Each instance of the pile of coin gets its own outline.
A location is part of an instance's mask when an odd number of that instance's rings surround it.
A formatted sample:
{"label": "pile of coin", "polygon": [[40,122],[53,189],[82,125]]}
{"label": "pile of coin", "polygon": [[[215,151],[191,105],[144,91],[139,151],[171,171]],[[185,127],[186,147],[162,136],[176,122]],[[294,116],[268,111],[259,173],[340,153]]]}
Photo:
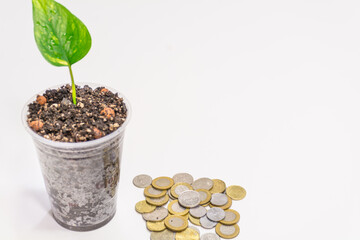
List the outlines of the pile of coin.
{"label": "pile of coin", "polygon": [[[187,173],[178,173],[171,178],[167,177],[160,177],[152,179],[149,175],[143,174],[136,176],[133,180],[133,184],[137,187],[144,188],[144,192],[145,200],[138,202],[135,207],[136,211],[141,214],[146,223],[147,228],[151,231],[150,240],[219,240],[220,238],[231,239],[237,237],[240,231],[238,224],[240,217],[238,212],[230,208],[233,200],[242,200],[246,195],[245,189],[238,185],[234,185],[227,187],[223,181],[218,179],[200,178],[194,181],[193,177]],[[194,225],[200,226],[206,229],[210,229],[215,228],[216,233],[207,233],[200,236],[200,232],[195,226],[189,226],[189,221]]]}

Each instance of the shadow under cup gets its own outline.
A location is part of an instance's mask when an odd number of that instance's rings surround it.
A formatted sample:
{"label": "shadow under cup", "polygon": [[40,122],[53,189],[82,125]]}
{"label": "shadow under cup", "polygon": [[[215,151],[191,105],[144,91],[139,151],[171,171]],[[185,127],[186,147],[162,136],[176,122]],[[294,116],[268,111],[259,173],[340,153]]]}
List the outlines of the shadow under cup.
{"label": "shadow under cup", "polygon": [[[101,138],[85,142],[72,143],[58,142],[46,139],[34,132],[27,124],[28,104],[36,99],[37,94],[25,105],[22,114],[22,120],[25,127],[31,136],[36,148],[47,192],[50,199],[54,219],[62,226],[68,229],[78,231],[87,231],[96,229],[108,223],[113,217],[116,211],[117,190],[117,186],[119,182],[121,157],[125,130],[131,115],[131,111],[129,103],[124,96],[117,91],[113,89],[105,87],[111,91],[118,94],[123,99],[127,109],[127,117],[124,123],[115,131]],[[93,88],[99,87],[101,85],[89,84],[80,84],[83,85],[88,85]],[[52,87],[54,90],[62,85]]]}

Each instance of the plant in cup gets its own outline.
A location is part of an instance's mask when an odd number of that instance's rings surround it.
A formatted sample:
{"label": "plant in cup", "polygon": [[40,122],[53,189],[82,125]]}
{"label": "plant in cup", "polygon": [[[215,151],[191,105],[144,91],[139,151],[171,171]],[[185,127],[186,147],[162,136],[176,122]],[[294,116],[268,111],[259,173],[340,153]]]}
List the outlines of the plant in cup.
{"label": "plant in cup", "polygon": [[129,120],[130,111],[128,101],[119,93],[115,90],[94,84],[79,86],[75,85],[72,69],[72,65],[82,59],[89,52],[91,45],[91,38],[86,26],[65,7],[53,0],[32,0],[33,8],[34,34],[37,45],[44,58],[53,65],[68,67],[72,85],[60,86],[39,93],[26,104],[23,111],[23,122],[34,142],[40,162],[45,184],[50,200],[54,219],[62,226],[71,230],[82,231],[92,230],[101,227],[111,220],[116,210],[116,194],[120,171],[120,166],[125,128]]}

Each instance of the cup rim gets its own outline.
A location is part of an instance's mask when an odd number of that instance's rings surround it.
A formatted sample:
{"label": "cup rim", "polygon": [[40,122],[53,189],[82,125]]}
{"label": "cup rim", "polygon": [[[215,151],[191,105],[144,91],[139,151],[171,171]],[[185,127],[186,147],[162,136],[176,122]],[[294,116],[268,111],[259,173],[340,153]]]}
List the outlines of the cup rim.
{"label": "cup rim", "polygon": [[58,148],[78,148],[89,147],[99,145],[106,142],[122,133],[125,129],[131,117],[132,111],[131,106],[129,102],[125,96],[120,92],[115,89],[102,84],[87,82],[80,82],[75,85],[82,86],[88,85],[94,89],[98,87],[104,87],[108,89],[114,93],[117,93],[120,98],[122,98],[125,105],[127,109],[127,115],[126,119],[123,123],[118,129],[111,133],[101,138],[84,142],[63,142],[51,140],[45,138],[39,135],[30,128],[27,122],[28,109],[28,105],[35,100],[38,95],[43,94],[47,90],[52,89],[56,89],[67,84],[59,84],[45,89],[39,92],[30,98],[25,104],[22,110],[21,116],[23,124],[26,130],[31,136],[35,140],[47,145]]}

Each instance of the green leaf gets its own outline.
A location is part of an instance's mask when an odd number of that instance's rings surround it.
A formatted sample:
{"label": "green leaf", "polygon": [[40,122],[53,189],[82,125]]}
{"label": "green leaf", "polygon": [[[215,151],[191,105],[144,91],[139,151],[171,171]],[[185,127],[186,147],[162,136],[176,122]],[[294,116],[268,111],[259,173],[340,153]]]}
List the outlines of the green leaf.
{"label": "green leaf", "polygon": [[85,25],[81,21],[62,5],[52,0],[32,0],[33,8],[34,33],[36,42],[39,49],[44,58],[50,63],[56,66],[70,66],[83,58],[88,52],[91,46],[91,37]]}

